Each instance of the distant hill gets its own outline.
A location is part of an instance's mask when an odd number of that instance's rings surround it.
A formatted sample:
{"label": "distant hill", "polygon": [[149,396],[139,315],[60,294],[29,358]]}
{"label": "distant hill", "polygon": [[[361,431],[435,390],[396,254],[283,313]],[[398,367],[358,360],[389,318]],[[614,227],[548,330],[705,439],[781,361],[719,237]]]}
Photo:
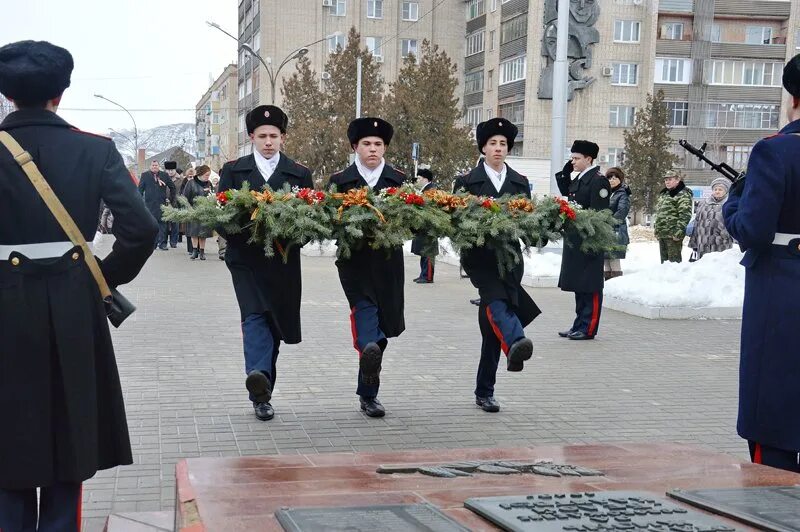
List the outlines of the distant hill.
{"label": "distant hill", "polygon": [[[178,147],[193,155],[196,153],[196,139],[195,124],[189,123],[174,124],[159,126],[149,129],[139,131],[139,148],[145,148],[147,158],[174,147]],[[127,164],[133,164],[135,158],[134,139],[133,130],[120,129],[109,133]]]}

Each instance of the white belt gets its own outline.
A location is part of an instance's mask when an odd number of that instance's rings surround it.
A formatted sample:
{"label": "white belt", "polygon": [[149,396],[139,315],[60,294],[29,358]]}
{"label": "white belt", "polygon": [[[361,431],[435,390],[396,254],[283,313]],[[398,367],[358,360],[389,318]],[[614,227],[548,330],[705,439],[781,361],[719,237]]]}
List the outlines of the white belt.
{"label": "white belt", "polygon": [[[10,245],[0,245],[0,261],[8,260],[12,252],[16,252],[30,259],[44,259],[61,257],[76,245],[71,242],[68,241],[64,242],[54,242],[30,244]],[[89,249],[93,250],[93,243],[88,243]]]}
{"label": "white belt", "polygon": [[776,233],[772,244],[777,245],[781,245],[788,246],[791,240],[800,239],[800,234],[796,234]]}

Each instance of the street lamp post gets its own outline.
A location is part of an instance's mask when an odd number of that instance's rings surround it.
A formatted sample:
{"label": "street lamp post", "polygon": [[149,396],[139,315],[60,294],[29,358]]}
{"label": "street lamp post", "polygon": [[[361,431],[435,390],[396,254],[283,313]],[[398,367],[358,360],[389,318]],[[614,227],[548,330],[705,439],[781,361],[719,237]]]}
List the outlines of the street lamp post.
{"label": "street lamp post", "polygon": [[94,94],[95,97],[105,100],[115,105],[123,110],[128,114],[132,121],[134,126],[134,145],[135,149],[134,158],[137,177],[140,172],[139,164],[138,151],[138,129],[135,120],[130,112],[122,105],[99,94]]}

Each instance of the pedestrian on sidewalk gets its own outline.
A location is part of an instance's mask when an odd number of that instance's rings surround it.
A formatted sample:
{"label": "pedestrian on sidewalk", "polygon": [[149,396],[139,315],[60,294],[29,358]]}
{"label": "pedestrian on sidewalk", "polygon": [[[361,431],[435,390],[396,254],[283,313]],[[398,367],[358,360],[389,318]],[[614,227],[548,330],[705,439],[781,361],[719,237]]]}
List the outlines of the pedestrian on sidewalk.
{"label": "pedestrian on sidewalk", "polygon": [[[217,228],[228,242],[224,260],[230,272],[240,311],[246,374],[245,384],[257,418],[264,421],[275,417],[271,399],[276,382],[277,360],[281,342],[296,344],[301,341],[301,263],[299,246],[293,246],[289,249],[285,263],[277,249],[277,242],[274,257],[266,258],[262,244],[248,243],[250,231],[229,235]],[[286,141],[288,117],[280,108],[272,105],[262,105],[251,110],[245,117],[246,128],[253,148],[251,154],[226,163],[221,170],[218,192],[240,188],[247,182],[251,190],[258,191],[267,185],[274,190],[281,190],[286,184],[291,188],[313,188],[312,172],[280,152]]]}
{"label": "pedestrian on sidewalk", "polygon": [[796,346],[800,320],[798,305],[800,298],[800,167],[795,156],[800,150],[800,55],[796,55],[784,68],[782,82],[787,93],[785,103],[789,123],[778,133],[756,143],[750,154],[746,178],[733,185],[728,201],[722,207],[728,233],[746,250],[741,264],[745,267],[745,291],[741,327],[739,384],[738,435],[747,440],[753,462],[800,473],[800,357]]}
{"label": "pedestrian on sidewalk", "polygon": [[[438,252],[438,242],[431,246],[432,242],[430,242],[423,236],[415,236],[411,244],[411,252],[416,255],[420,256],[420,275],[412,281],[419,284],[430,284],[434,282],[434,277],[435,257]],[[417,172],[417,178],[415,184],[422,194],[426,191],[435,189],[434,178],[432,171],[428,168],[420,168]],[[425,252],[428,247],[432,248]]]}
{"label": "pedestrian on sidewalk", "polygon": [[[179,191],[183,183],[181,177],[178,173],[177,162],[173,161],[167,161],[163,163],[167,174],[173,185],[169,190],[170,197],[169,202],[174,206],[178,206],[177,198],[180,193]],[[179,222],[167,222],[167,230],[169,238],[169,244],[170,248],[176,248],[180,235]]]}
{"label": "pedestrian on sidewalk", "polygon": [[174,184],[165,171],[160,170],[160,163],[155,159],[150,162],[150,170],[142,173],[139,180],[138,189],[149,211],[158,223],[158,233],[154,240],[154,249],[167,250],[167,222],[163,220],[162,206],[171,204],[175,206],[174,199],[176,195]]}
{"label": "pedestrian on sidewalk", "polygon": [[[462,251],[461,262],[472,283],[479,291],[478,326],[482,336],[481,354],[476,377],[475,400],[477,406],[487,412],[498,412],[501,406],[494,397],[494,388],[501,350],[507,357],[507,371],[523,371],[524,362],[532,357],[533,342],[525,336],[524,328],[542,312],[521,285],[524,265],[521,249],[517,243],[518,262],[513,270],[502,275],[498,269],[496,253],[487,246]],[[519,130],[515,125],[503,118],[494,118],[479,124],[476,129],[477,150],[486,157],[471,172],[456,179],[453,192],[465,191],[476,196],[496,198],[507,195],[523,195],[530,198],[530,190],[527,178],[516,172],[505,161]]]}
{"label": "pedestrian on sidewalk", "polygon": [[[196,170],[196,175],[189,180],[184,189],[184,195],[190,204],[194,203],[195,198],[208,196],[213,193],[213,188],[209,180],[211,173],[211,168],[205,165],[201,165]],[[190,222],[186,224],[187,238],[191,240],[193,251],[191,256],[191,260],[199,259],[205,262],[205,245],[206,239],[213,236],[213,229],[202,225],[197,222]]]}
{"label": "pedestrian on sidewalk", "polygon": [[656,207],[654,228],[659,244],[661,263],[668,261],[682,263],[682,254],[683,240],[686,235],[686,229],[691,219],[692,214],[693,196],[692,192],[684,183],[681,177],[676,175],[670,175],[664,178],[665,187],[658,196]]}
{"label": "pedestrian on sidewalk", "polygon": [[[562,337],[572,340],[593,340],[598,332],[602,305],[604,281],[604,254],[600,253],[594,254],[581,251],[582,241],[576,233],[565,235],[560,275],[558,286],[564,291],[575,292],[576,316],[570,329],[557,333]],[[584,140],[575,140],[571,149],[571,157],[562,170],[556,174],[556,180],[561,194],[585,209],[604,210],[609,208],[610,186],[608,179],[600,172],[596,160],[599,153],[599,147],[596,143]],[[573,171],[579,172],[576,178],[571,178]]]}
{"label": "pedestrian on sidewalk", "polygon": [[711,185],[712,193],[709,197],[699,202],[696,208],[694,226],[689,242],[689,247],[695,251],[698,260],[708,253],[724,251],[731,248],[733,244],[733,239],[725,228],[722,210],[723,205],[728,198],[730,182],[727,178],[719,177],[714,180]]}
{"label": "pedestrian on sidewalk", "polygon": [[[337,258],[336,263],[340,280],[351,310],[350,318],[353,335],[353,344],[359,355],[359,367],[357,392],[361,408],[369,417],[383,417],[386,410],[378,399],[383,354],[388,344],[388,338],[397,337],[404,331],[404,263],[402,246],[391,250],[375,250],[366,245],[354,251],[349,258]],[[354,163],[330,177],[329,185],[341,193],[369,186],[376,193],[386,188],[402,186],[406,175],[395,169],[385,161],[384,154],[393,136],[393,126],[383,119],[372,117],[362,117],[351,122],[348,127],[347,138],[356,155]]]}
{"label": "pedestrian on sidewalk", "polygon": [[617,237],[617,243],[622,249],[606,252],[604,264],[604,280],[608,280],[622,275],[621,262],[626,256],[626,249],[629,242],[627,219],[630,209],[630,200],[631,190],[625,182],[624,172],[619,167],[612,167],[605,173],[611,188],[611,194],[609,202],[609,207],[616,222],[614,229]]}
{"label": "pedestrian on sidewalk", "polygon": [[[99,289],[101,278],[111,288],[133,281],[152,252],[159,227],[139,195],[113,140],[77,130],[56,114],[64,90],[69,86],[74,61],[69,51],[46,42],[22,41],[0,47],[0,92],[16,107],[0,126],[28,155],[67,214],[50,210],[35,184],[36,173],[20,167],[6,147],[0,144],[0,179],[4,193],[0,213],[0,304],[0,428],[0,529],[5,532],[38,531],[78,532],[81,525],[81,485],[98,471],[133,463],[122,392],[107,317],[107,307]],[[93,241],[101,201],[113,212],[115,243],[93,277],[94,257],[84,254],[84,247],[73,244],[73,240]],[[69,238],[59,220],[75,228],[76,234]]]}
{"label": "pedestrian on sidewalk", "polygon": [[[184,196],[185,189],[187,185],[196,175],[196,171],[194,167],[189,166],[185,172],[185,177],[178,192],[180,196]],[[188,254],[192,255],[194,251],[191,238],[187,236],[186,241]],[[181,223],[179,226],[179,233],[182,235],[186,235],[188,223]],[[216,185],[212,182],[212,186],[216,189]]]}

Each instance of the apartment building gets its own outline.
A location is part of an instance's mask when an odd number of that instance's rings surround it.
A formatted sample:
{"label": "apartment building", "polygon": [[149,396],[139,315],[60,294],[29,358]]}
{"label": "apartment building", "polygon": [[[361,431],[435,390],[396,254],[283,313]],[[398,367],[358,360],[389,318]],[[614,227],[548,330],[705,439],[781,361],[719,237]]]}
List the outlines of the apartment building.
{"label": "apartment building", "polygon": [[225,68],[223,72],[212,84],[195,106],[196,112],[197,164],[208,164],[214,171],[218,171],[224,163],[238,157],[238,72],[237,65],[231,64]]}
{"label": "apartment building", "polygon": [[[644,106],[646,94],[663,89],[675,140],[684,137],[697,144],[708,142],[710,155],[743,170],[752,144],[773,132],[785,122],[781,108],[781,68],[796,52],[799,0],[606,0],[602,2],[571,1],[569,58],[573,88],[568,108],[567,142],[577,137],[595,140],[601,147],[600,164],[605,168],[621,163],[624,157],[623,130],[633,125],[636,110]],[[466,0],[464,96],[466,122],[474,125],[493,116],[504,116],[521,128],[513,154],[549,162],[551,109],[546,80],[552,64],[554,0]],[[680,166],[689,183],[708,183],[714,175],[686,156],[676,143],[675,150],[681,157]]]}
{"label": "apartment building", "polygon": [[325,82],[324,66],[330,54],[345,43],[350,28],[354,26],[361,36],[362,46],[369,49],[381,65],[381,73],[387,85],[396,79],[404,57],[417,51],[424,38],[438,45],[455,61],[461,73],[464,56],[464,21],[462,0],[240,0],[239,5],[239,39],[257,52],[269,67],[269,70],[257,59],[241,49],[239,59],[239,132],[240,154],[250,153],[244,126],[244,116],[248,110],[260,104],[274,103],[280,105],[283,80],[294,72],[295,59],[298,50],[305,49],[304,54],[309,57],[323,87]]}

